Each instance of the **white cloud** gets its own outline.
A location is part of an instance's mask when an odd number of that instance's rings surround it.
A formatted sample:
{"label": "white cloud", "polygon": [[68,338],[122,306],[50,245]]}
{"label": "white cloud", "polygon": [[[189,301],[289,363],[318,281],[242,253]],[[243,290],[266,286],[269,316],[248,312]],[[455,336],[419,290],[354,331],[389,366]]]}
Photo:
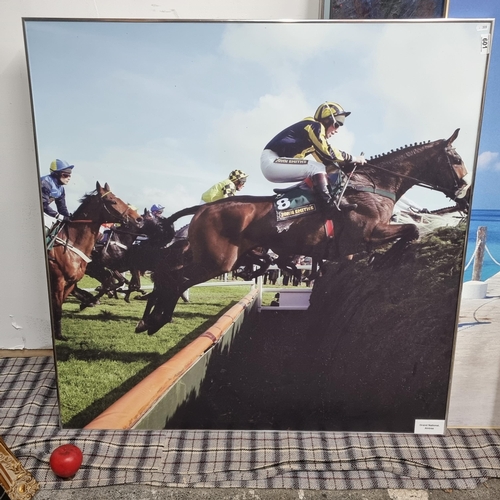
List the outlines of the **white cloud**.
{"label": "white cloud", "polygon": [[110,187],[117,196],[137,207],[140,212],[154,203],[159,203],[174,211],[190,204],[197,204],[200,199],[200,193],[206,189],[205,185],[212,182],[212,176],[203,169],[203,165],[188,156],[177,139],[165,138],[148,142],[140,148],[109,148],[103,152],[102,156],[91,161],[83,158],[75,158],[75,166],[71,182],[66,188],[68,205],[73,212],[79,204],[78,199],[86,192],[93,191],[96,179],[102,184],[108,182]]}
{"label": "white cloud", "polygon": [[310,79],[319,83],[315,86],[317,93],[324,83],[324,75],[330,71],[334,64],[331,50],[340,47],[342,51],[352,51],[357,44],[355,32],[340,24],[335,25],[320,23],[272,23],[252,24],[229,24],[223,35],[220,46],[222,51],[234,60],[234,64],[245,64],[252,63],[259,66],[271,75],[275,84],[283,86],[297,84],[302,77],[302,68],[312,59],[318,58],[318,65],[315,72],[310,75]]}
{"label": "white cloud", "polygon": [[225,31],[221,43],[221,49],[228,55],[237,60],[252,61],[264,66],[271,67],[280,66],[283,62],[300,63],[311,56],[327,48],[331,42],[332,30],[331,25],[327,30],[319,24],[312,23],[308,24],[301,24],[287,23],[279,24],[273,23],[251,24],[239,24],[229,25]]}
{"label": "white cloud", "polygon": [[[264,179],[260,171],[260,154],[266,143],[283,128],[313,113],[317,106],[325,100],[335,100],[352,112],[346,124],[330,142],[333,146],[353,154],[379,154],[407,143],[449,137],[458,126],[462,128],[455,146],[468,165],[472,165],[475,152],[485,58],[477,50],[475,39],[478,35],[472,23],[376,23],[352,23],[237,23],[210,30],[210,40],[193,50],[180,43],[171,52],[168,44],[150,43],[147,37],[139,47],[117,26],[106,42],[133,51],[135,66],[127,56],[110,59],[94,52],[95,58],[88,57],[86,44],[76,44],[87,59],[97,65],[79,73],[82,111],[65,91],[66,82],[46,78],[40,80],[44,75],[61,73],[68,63],[77,64],[70,51],[55,59],[41,50],[37,87],[37,125],[43,132],[38,138],[42,165],[48,165],[54,154],[62,155],[76,165],[68,194],[73,201],[94,188],[96,179],[108,183],[117,195],[141,208],[158,203],[175,210],[198,202],[203,191],[238,167],[250,174],[244,194],[270,194],[275,186]],[[196,24],[185,26],[191,30],[189,40],[195,40],[203,26]],[[103,88],[95,89],[95,82],[113,82],[106,96]],[[64,109],[73,120],[70,128]]]}
{"label": "white cloud", "polygon": [[478,169],[485,170],[500,170],[500,156],[498,152],[487,151],[480,154],[478,158],[477,165]]}
{"label": "white cloud", "polygon": [[[465,133],[470,137],[467,146],[475,143],[476,126],[479,118],[482,95],[482,85],[486,58],[477,57],[479,52],[479,34],[468,27],[458,25],[447,25],[445,30],[439,23],[430,25],[388,26],[383,35],[374,47],[374,52],[371,83],[374,90],[385,106],[385,126],[394,128],[394,124],[398,122],[402,131],[406,130],[408,136],[420,140],[444,138],[450,135],[457,128],[462,128],[461,139]],[[465,160],[470,163],[471,157]]]}

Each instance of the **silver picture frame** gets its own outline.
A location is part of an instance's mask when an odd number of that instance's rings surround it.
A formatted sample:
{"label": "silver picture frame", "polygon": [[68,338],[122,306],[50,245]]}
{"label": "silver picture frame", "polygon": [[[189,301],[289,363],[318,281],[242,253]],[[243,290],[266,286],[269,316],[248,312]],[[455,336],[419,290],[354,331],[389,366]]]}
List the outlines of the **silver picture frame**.
{"label": "silver picture frame", "polygon": [[[38,19],[24,19],[25,37],[38,164],[37,177],[46,175],[53,159],[62,158],[75,165],[71,182],[66,187],[67,204],[75,211],[83,195],[108,182],[114,193],[140,213],[160,201],[166,216],[198,204],[202,192],[236,168],[249,173],[244,195],[269,196],[276,185],[264,179],[259,166],[260,154],[269,140],[288,125],[313,114],[318,104],[334,100],[352,112],[332,142],[333,147],[372,159],[427,142],[448,141],[466,165],[473,188],[493,20],[406,19],[396,20],[243,21]],[[251,282],[240,296],[236,313],[229,306],[219,315],[230,316],[230,323],[212,328],[218,316],[208,318],[195,342],[200,348],[189,358],[156,349],[186,316],[204,318],[193,302],[175,306],[173,321],[150,335],[136,333],[142,313],[125,311],[124,301],[103,297],[101,304],[81,312],[78,300],[71,296],[63,307],[63,333],[67,340],[53,339],[63,427],[138,429],[143,428],[400,432],[445,433],[447,410],[468,219],[463,215],[454,257],[446,262],[447,270],[434,281],[447,280],[447,301],[439,309],[422,310],[406,300],[409,291],[389,288],[398,264],[382,274],[358,274],[370,265],[367,244],[359,267],[356,259],[328,270],[330,278],[316,281],[310,296],[313,330],[292,330],[304,320],[294,315],[305,311],[268,310]],[[425,186],[408,194],[424,212],[455,208],[449,196]],[[105,365],[106,375],[113,379],[112,366],[131,365],[140,360],[138,370],[101,393],[102,381],[92,370],[92,363]],[[348,282],[376,279],[352,292],[329,288],[342,277]],[[409,329],[399,318],[415,314],[419,318],[431,316],[426,328]],[[262,321],[253,334],[244,324],[249,319],[258,324],[265,314],[273,331],[264,330]],[[95,396],[81,409],[70,413],[68,409],[95,391]],[[396,313],[390,325],[380,325],[380,314]],[[351,321],[334,330],[344,311],[350,311]],[[109,338],[98,339],[96,326],[109,328]],[[422,264],[413,275],[426,274],[427,264]],[[365,321],[352,332],[348,327],[361,318]],[[288,317],[286,322],[275,321],[277,313]],[[199,396],[202,388],[210,390],[205,398]],[[320,363],[315,356],[330,352]],[[237,371],[251,366],[252,374]],[[314,296],[319,289],[326,302]],[[352,278],[343,276],[349,266]],[[441,294],[431,304],[438,307]],[[383,303],[369,302],[381,296]],[[162,408],[160,416],[149,412]]]}

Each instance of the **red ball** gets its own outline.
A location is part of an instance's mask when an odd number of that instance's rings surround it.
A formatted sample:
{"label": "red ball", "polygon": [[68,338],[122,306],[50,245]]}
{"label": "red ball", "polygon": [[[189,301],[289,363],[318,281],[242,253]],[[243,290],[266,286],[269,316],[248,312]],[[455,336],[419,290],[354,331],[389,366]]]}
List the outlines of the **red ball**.
{"label": "red ball", "polygon": [[50,466],[53,472],[58,476],[62,478],[69,478],[75,475],[82,463],[83,459],[82,451],[77,446],[70,444],[66,444],[61,446],[60,446],[53,451],[50,457]]}

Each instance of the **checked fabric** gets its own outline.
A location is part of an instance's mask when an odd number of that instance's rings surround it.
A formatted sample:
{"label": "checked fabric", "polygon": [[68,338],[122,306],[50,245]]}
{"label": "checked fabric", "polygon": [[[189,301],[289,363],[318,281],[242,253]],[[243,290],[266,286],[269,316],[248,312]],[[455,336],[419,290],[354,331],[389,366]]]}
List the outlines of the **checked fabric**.
{"label": "checked fabric", "polygon": [[[0,358],[0,434],[25,468],[29,470],[44,489],[84,488],[127,484],[178,487],[334,489],[368,489],[385,488],[428,489],[470,489],[489,478],[500,478],[500,432],[492,430],[449,430],[445,436],[428,436],[408,434],[335,433],[323,432],[177,431],[104,431],[64,430],[60,428],[54,363],[51,357]],[[83,449],[84,465],[70,482],[57,479],[49,469],[49,457],[53,448],[69,442]]]}

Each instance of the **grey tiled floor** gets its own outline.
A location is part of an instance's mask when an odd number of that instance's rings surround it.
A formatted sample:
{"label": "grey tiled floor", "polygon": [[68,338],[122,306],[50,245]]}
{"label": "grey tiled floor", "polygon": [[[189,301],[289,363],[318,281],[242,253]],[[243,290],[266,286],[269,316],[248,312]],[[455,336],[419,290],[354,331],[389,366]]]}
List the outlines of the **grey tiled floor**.
{"label": "grey tiled floor", "polygon": [[52,490],[40,491],[35,495],[35,500],[165,500],[169,499],[182,500],[308,500],[443,500],[500,500],[500,479],[490,479],[475,489],[465,490],[387,490],[383,489],[371,490],[342,490],[336,491],[286,490],[253,489],[169,488],[161,488],[145,486],[117,486],[100,488],[65,490],[58,491]]}

